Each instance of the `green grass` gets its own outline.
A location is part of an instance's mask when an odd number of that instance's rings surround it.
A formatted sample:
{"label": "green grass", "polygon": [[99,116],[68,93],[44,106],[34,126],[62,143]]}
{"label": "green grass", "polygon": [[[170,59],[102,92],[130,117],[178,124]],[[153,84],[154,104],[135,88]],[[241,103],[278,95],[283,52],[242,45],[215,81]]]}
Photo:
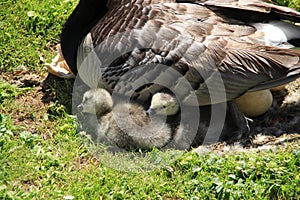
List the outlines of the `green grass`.
{"label": "green grass", "polygon": [[285,6],[291,7],[296,9],[299,10],[300,10],[300,4],[299,0],[273,0],[273,2],[275,2],[280,5]]}
{"label": "green grass", "polygon": [[[40,91],[40,86],[24,86],[8,76],[19,66],[26,66],[30,71],[43,76],[45,71],[39,56],[43,56],[49,63],[55,53],[52,48],[59,42],[59,35],[64,22],[78,1],[46,0],[48,1],[13,0],[9,1],[1,0],[0,19],[0,70],[1,74],[0,85],[0,199],[62,199],[66,196],[71,195],[78,199],[225,199],[295,199],[300,197],[300,150],[299,143],[294,145],[257,153],[241,153],[218,155],[211,153],[200,155],[192,152],[184,153],[173,162],[156,169],[148,171],[139,170],[129,171],[119,171],[107,164],[107,160],[97,160],[83,143],[81,138],[76,132],[76,122],[70,114],[70,89],[73,83],[66,81],[59,82],[45,91]],[[165,155],[155,154],[155,159]]]}
{"label": "green grass", "polygon": [[[123,173],[108,167],[97,161],[89,154],[72,128],[61,124],[57,130],[54,138],[45,140],[39,135],[23,131],[19,132],[18,127],[13,126],[10,118],[4,115],[0,115],[1,124],[0,129],[0,198],[7,199],[19,198],[24,199],[57,199],[67,195],[72,195],[79,199],[96,199],[101,196],[105,198],[122,199],[134,198],[138,199],[149,198],[153,199],[162,198],[176,198],[209,197],[215,199],[241,199],[260,199],[281,198],[292,199],[298,197],[300,193],[300,177],[299,173],[300,163],[300,150],[287,149],[270,151],[259,153],[243,153],[221,156],[212,154],[200,155],[193,153],[185,153],[173,163],[166,167],[148,172],[131,171]],[[66,124],[72,124],[72,119],[66,115],[64,119]]]}
{"label": "green grass", "polygon": [[59,36],[63,24],[67,17],[72,11],[78,1],[59,0],[47,1],[38,0],[34,1],[20,0],[19,1],[13,0],[1,0],[0,3],[1,7],[0,14],[0,53],[1,57],[0,62],[0,72],[7,71],[13,71],[16,66],[24,65],[32,70],[41,70],[42,66],[39,58],[42,57],[49,59],[51,50],[55,44],[59,43]]}

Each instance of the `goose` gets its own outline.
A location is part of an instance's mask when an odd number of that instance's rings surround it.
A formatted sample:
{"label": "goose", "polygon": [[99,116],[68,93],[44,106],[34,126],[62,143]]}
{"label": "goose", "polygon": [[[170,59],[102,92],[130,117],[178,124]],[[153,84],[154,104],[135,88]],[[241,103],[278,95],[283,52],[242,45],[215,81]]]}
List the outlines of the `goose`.
{"label": "goose", "polygon": [[300,13],[292,9],[275,5],[257,0],[237,0],[229,1],[214,0],[186,1],[176,0],[80,0],[77,6],[66,22],[62,31],[61,40],[62,53],[74,75],[79,75],[90,87],[102,87],[110,92],[117,93],[147,103],[155,93],[167,88],[176,94],[180,102],[187,105],[206,106],[225,102],[238,129],[236,134],[240,137],[249,132],[248,120],[235,104],[234,100],[247,92],[254,92],[268,89],[288,83],[300,77],[300,52],[289,48],[299,44],[300,34],[300,27],[286,21],[300,22]]}
{"label": "goose", "polygon": [[62,53],[61,49],[61,45],[59,43],[56,47],[57,53],[55,57],[53,58],[51,63],[45,63],[46,69],[47,67],[48,72],[58,77],[63,78],[69,78],[67,79],[75,78],[74,74],[73,74],[65,60]]}
{"label": "goose", "polygon": [[159,114],[157,115],[170,116],[176,115],[179,112],[180,108],[180,106],[176,98],[172,95],[168,93],[159,92],[161,93],[157,93],[152,96],[151,103],[149,108],[146,112],[150,115]]}
{"label": "goose", "polygon": [[[199,139],[197,136],[202,135],[206,132],[201,126],[198,126],[200,120],[194,120],[196,116],[193,114],[196,114],[186,107],[182,108],[174,95],[169,93],[160,92],[153,95],[152,97],[150,106],[147,112],[149,116],[157,115],[160,116],[166,116],[168,117],[173,116],[170,121],[166,121],[172,126],[172,139],[164,148],[170,148],[182,150],[189,150],[192,146],[194,140]],[[197,107],[193,107],[193,111],[197,110]]]}
{"label": "goose", "polygon": [[[175,96],[169,93],[160,92],[153,95],[149,109],[145,111],[144,107],[135,103],[130,103],[118,102],[115,106],[112,97],[108,91],[101,88],[87,90],[83,96],[82,103],[78,105],[78,109],[83,113],[96,114],[98,121],[97,132],[101,142],[108,142],[113,145],[116,144],[118,147],[129,150],[134,149],[150,149],[154,147],[168,149],[168,148],[184,150],[188,150],[193,146],[197,146],[201,143],[194,143],[195,138],[203,140],[206,129],[191,124],[196,121],[186,119],[192,116],[186,112],[183,119],[177,116],[180,112],[180,106]],[[174,116],[170,122],[166,118]]]}
{"label": "goose", "polygon": [[[172,93],[168,92],[159,92],[152,95],[151,103],[149,108],[146,112],[151,116],[154,115],[158,115],[167,117],[167,123],[171,126],[172,130],[172,140],[163,148],[170,148],[182,150],[189,150],[204,144],[213,143],[221,141],[225,141],[229,142],[235,139],[231,132],[232,132],[231,125],[228,121],[227,122],[216,125],[214,121],[213,127],[220,127],[212,130],[208,129],[211,125],[211,107],[207,106],[200,108],[196,106],[188,106],[180,105],[176,97]],[[218,105],[219,109],[217,110],[222,110],[222,105]],[[231,116],[225,116],[226,120]],[[200,120],[195,119],[199,117]]]}
{"label": "goose", "polygon": [[[154,117],[150,118],[143,107],[135,103],[118,102],[115,106],[112,97],[108,91],[101,88],[91,89],[85,92],[83,96],[82,102],[77,106],[81,113],[87,113],[96,115],[98,120],[97,132],[100,142],[105,142],[112,145],[116,145],[120,148],[129,150],[134,149],[143,149],[160,148],[166,145],[172,139],[172,131],[168,124],[166,123],[163,117]],[[164,104],[166,110],[170,110],[169,106],[173,106],[173,101],[168,104]],[[174,107],[173,109],[178,109]]]}

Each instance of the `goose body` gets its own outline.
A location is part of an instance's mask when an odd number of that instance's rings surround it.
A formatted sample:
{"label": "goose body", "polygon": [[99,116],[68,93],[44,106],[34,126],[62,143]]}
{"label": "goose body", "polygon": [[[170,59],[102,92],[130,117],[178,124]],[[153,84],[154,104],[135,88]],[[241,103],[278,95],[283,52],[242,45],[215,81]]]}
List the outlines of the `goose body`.
{"label": "goose body", "polygon": [[84,93],[82,102],[78,107],[83,113],[96,114],[98,120],[97,133],[98,140],[100,137],[100,142],[107,142],[113,145],[116,145],[121,148],[128,149],[135,149],[139,148],[144,149],[150,149],[154,147],[160,148],[167,144],[171,139],[172,135],[172,131],[168,124],[166,124],[164,118],[156,117],[150,119],[143,107],[134,103],[122,103],[120,102],[114,106],[111,95],[104,89],[99,88],[97,89],[91,89]]}
{"label": "goose body", "polygon": [[[165,87],[176,91],[181,101],[188,104],[207,105],[226,101],[230,101],[248,91],[253,91],[271,88],[291,81],[300,76],[299,52],[285,48],[289,41],[300,40],[300,29],[296,26],[283,21],[287,19],[300,22],[300,14],[294,10],[258,1],[236,1],[232,3],[225,3],[221,1],[194,1],[190,3],[169,0],[159,1],[131,0],[113,1],[81,0],[65,25],[61,41],[63,54],[72,71],[76,74],[80,67],[77,58],[79,50],[84,43],[89,43],[100,58],[100,72],[89,75],[98,77],[93,84],[124,95],[133,95],[136,99],[149,100],[150,96]],[[138,80],[138,77],[148,74],[145,80]],[[141,85],[135,87],[133,82],[142,81]],[[111,60],[105,58],[110,55],[118,55]],[[195,93],[198,102],[191,100]],[[187,80],[189,88],[184,84],[182,80]],[[166,70],[157,63],[169,67]],[[174,74],[168,71],[172,69]],[[225,92],[225,96],[219,95]],[[191,91],[196,92],[191,95]]]}
{"label": "goose body", "polygon": [[[240,0],[226,1],[216,0],[212,1],[148,0],[81,0],[67,21],[62,32],[61,42],[63,55],[74,74],[78,74],[91,88],[99,87],[104,88],[110,92],[133,98],[139,101],[148,102],[154,94],[167,88],[173,92],[182,104],[200,106],[229,102],[246,93],[268,89],[291,82],[300,76],[300,52],[289,48],[300,43],[300,27],[285,21],[300,22],[300,13],[294,10],[260,1],[248,1]],[[242,116],[236,111],[229,111],[234,113],[236,119]],[[235,122],[247,125],[246,119]]]}

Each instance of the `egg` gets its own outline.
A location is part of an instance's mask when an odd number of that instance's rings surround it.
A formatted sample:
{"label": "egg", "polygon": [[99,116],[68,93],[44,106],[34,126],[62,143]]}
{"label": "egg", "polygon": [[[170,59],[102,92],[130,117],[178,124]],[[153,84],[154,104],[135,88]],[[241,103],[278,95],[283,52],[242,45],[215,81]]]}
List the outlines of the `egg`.
{"label": "egg", "polygon": [[270,89],[272,91],[277,91],[284,90],[287,84],[283,84],[285,85],[281,85]]}
{"label": "egg", "polygon": [[271,90],[261,90],[263,91],[249,92],[248,92],[236,99],[235,100],[235,101],[241,112],[243,112],[246,116],[251,117],[255,117],[263,114],[268,111],[268,110],[271,106],[273,101],[273,97],[271,92],[269,91]]}

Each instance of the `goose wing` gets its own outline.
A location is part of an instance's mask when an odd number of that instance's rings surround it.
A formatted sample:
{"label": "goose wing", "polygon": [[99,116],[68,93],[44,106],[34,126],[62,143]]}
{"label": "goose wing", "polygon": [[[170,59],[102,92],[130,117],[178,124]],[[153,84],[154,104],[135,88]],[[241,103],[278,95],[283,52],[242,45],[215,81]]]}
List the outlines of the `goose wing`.
{"label": "goose wing", "polygon": [[[191,0],[193,3],[208,7],[214,10],[218,10],[227,14],[227,15],[239,17],[247,17],[248,20],[252,20],[260,16],[268,16],[273,18],[291,20],[291,21],[300,22],[300,17],[299,12],[291,8],[280,6],[273,4],[267,3],[267,1],[259,0]],[[251,13],[255,15],[247,15]],[[182,0],[178,0],[179,3]]]}
{"label": "goose wing", "polygon": [[[93,43],[93,47],[100,60],[100,76],[97,72],[92,75],[101,77],[99,84],[112,92],[146,100],[153,94],[165,88],[172,90],[182,100],[188,104],[204,105],[232,100],[249,90],[257,90],[276,86],[292,80],[300,75],[299,62],[300,53],[292,50],[266,46],[264,41],[265,33],[243,19],[232,18],[212,9],[218,7],[209,1],[201,3],[155,3],[148,1],[124,1],[107,12],[90,31],[90,39]],[[240,8],[257,13],[269,13],[258,6],[248,7]],[[227,7],[237,9],[236,7],[222,4],[223,11]],[[283,11],[275,6],[271,14],[278,10]],[[279,17],[289,15],[280,13]],[[299,13],[293,12],[294,15],[299,17]]]}

